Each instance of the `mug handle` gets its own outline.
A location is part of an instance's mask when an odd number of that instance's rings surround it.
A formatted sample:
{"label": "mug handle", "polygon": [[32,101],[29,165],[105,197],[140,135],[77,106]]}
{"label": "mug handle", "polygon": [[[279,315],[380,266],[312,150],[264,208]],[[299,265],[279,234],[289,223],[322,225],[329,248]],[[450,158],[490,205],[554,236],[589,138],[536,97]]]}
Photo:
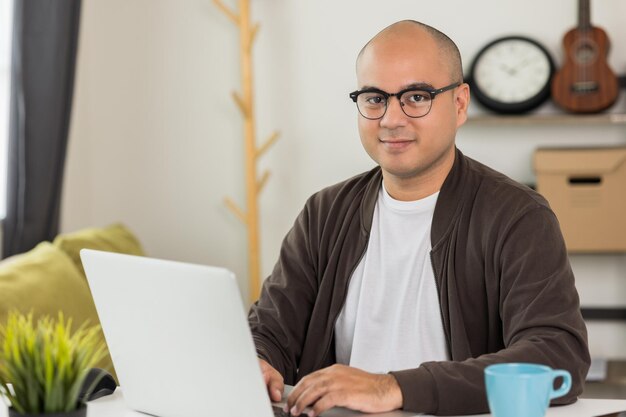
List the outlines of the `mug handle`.
{"label": "mug handle", "polygon": [[571,375],[568,371],[564,370],[553,370],[553,380],[559,377],[563,377],[563,382],[560,387],[556,390],[552,389],[550,393],[550,400],[556,398],[563,396],[569,392],[571,388]]}

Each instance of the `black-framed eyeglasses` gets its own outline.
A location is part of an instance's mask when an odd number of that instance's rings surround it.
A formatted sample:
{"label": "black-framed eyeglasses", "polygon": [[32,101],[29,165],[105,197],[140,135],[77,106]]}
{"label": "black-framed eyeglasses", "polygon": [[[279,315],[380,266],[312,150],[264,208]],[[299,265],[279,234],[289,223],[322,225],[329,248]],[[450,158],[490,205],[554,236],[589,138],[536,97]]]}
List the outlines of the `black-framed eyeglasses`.
{"label": "black-framed eyeglasses", "polygon": [[367,88],[350,93],[349,96],[356,104],[359,112],[364,118],[372,120],[381,119],[387,111],[389,98],[394,96],[398,98],[403,111],[408,117],[415,118],[425,117],[430,111],[432,106],[432,102],[437,95],[460,86],[461,82],[456,82],[447,86],[437,89],[428,89],[421,87],[412,86],[395,93],[388,93],[382,90],[375,88]]}

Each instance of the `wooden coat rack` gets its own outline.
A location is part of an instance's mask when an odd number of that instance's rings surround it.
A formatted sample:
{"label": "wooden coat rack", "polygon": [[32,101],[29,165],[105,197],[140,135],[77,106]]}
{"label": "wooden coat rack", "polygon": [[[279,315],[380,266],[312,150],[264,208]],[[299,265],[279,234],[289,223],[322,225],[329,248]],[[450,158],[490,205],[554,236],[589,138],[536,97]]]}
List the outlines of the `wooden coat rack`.
{"label": "wooden coat rack", "polygon": [[259,220],[258,197],[270,175],[269,170],[265,170],[261,177],[257,177],[257,163],[259,159],[278,139],[279,134],[276,130],[259,148],[256,144],[253,84],[252,47],[259,29],[259,23],[251,25],[249,0],[238,0],[238,14],[219,0],[213,0],[216,5],[239,29],[240,41],[240,54],[242,94],[233,91],[232,96],[240,111],[244,120],[244,139],[246,194],[246,209],[242,210],[231,198],[225,197],[225,204],[247,228],[249,256],[249,299],[251,303],[258,299],[260,292]]}

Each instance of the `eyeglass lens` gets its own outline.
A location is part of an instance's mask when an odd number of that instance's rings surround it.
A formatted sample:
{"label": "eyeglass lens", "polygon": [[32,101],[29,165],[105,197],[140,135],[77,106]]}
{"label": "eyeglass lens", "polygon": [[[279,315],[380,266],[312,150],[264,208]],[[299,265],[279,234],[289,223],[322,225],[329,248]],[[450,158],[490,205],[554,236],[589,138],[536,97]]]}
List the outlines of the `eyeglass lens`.
{"label": "eyeglass lens", "polygon": [[[411,90],[403,93],[400,99],[401,108],[407,116],[416,118],[425,116],[430,110],[432,102],[431,96],[428,92],[420,90]],[[357,105],[360,113],[365,117],[371,119],[375,119],[382,118],[386,111],[388,104],[388,99],[382,94],[378,92],[364,92],[359,95],[357,99]]]}

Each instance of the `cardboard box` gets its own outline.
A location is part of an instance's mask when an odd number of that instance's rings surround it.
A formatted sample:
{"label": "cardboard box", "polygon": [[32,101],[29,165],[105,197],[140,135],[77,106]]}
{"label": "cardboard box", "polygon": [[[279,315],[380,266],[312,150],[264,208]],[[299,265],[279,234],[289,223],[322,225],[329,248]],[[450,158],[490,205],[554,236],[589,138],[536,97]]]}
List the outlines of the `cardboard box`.
{"label": "cardboard box", "polygon": [[534,165],[537,178],[537,190],[548,200],[560,223],[567,247],[569,252],[626,252],[626,148],[538,149],[534,156]]}

